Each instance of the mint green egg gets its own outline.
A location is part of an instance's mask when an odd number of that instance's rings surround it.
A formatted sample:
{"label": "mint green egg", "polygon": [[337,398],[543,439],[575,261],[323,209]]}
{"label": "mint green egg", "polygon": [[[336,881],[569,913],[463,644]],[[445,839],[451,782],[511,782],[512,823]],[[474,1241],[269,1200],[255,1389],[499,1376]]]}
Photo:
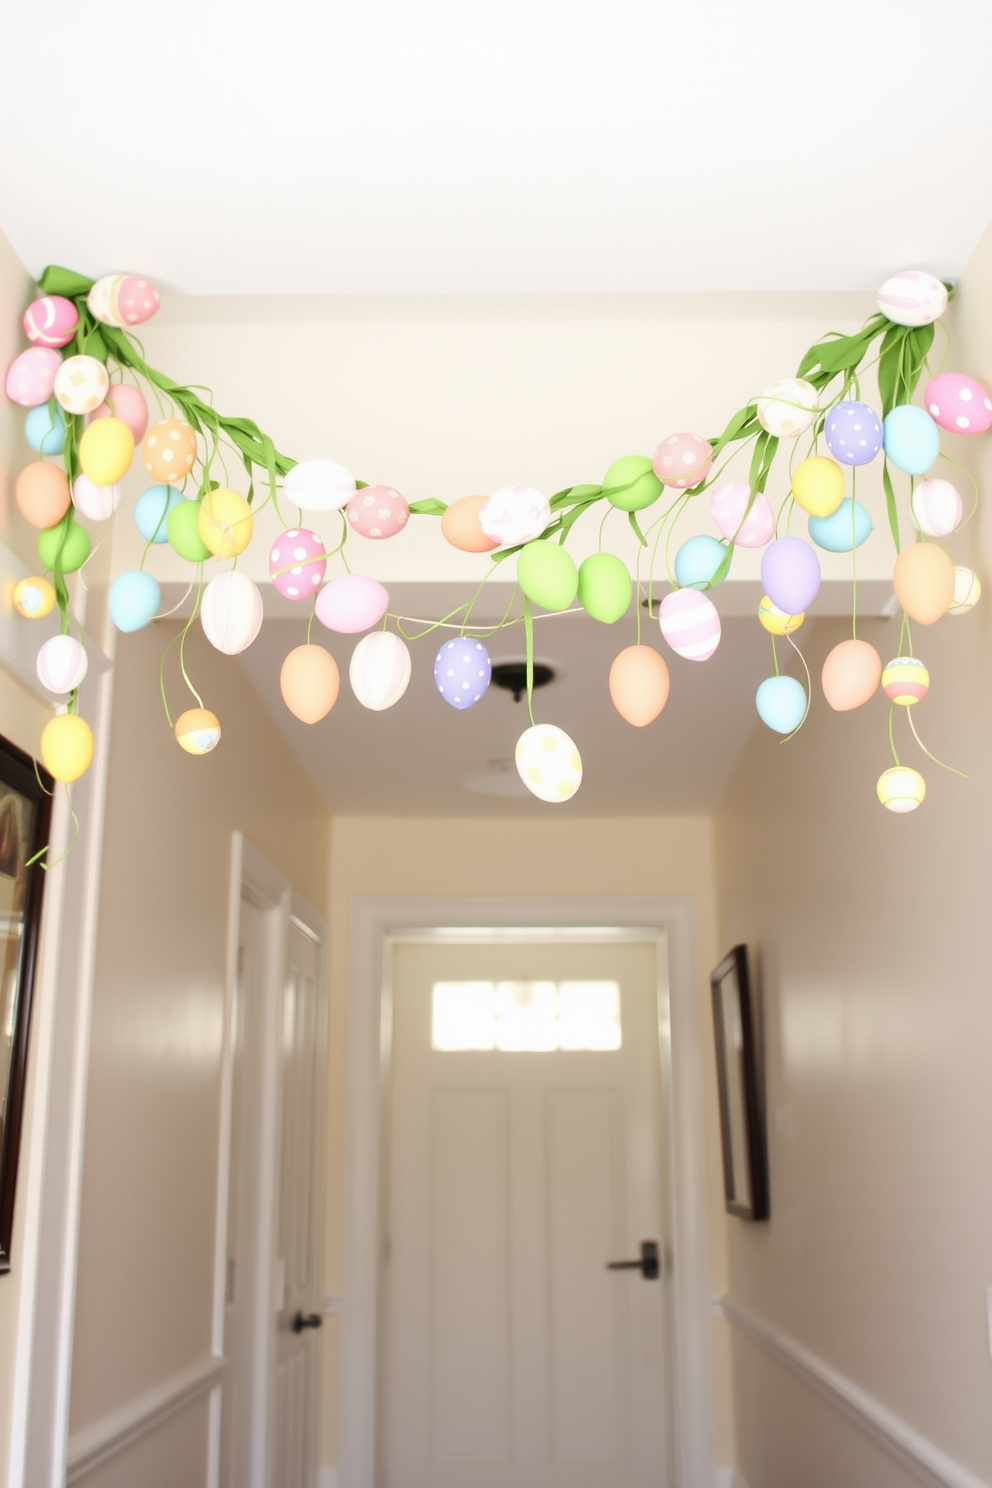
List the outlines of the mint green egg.
{"label": "mint green egg", "polygon": [[523,547],[517,558],[517,578],[523,592],[530,601],[545,610],[560,611],[568,608],[575,599],[578,588],[578,574],[570,556],[558,543],[545,539],[538,539]]}
{"label": "mint green egg", "polygon": [[37,543],[39,556],[46,569],[54,570],[57,557],[63,573],[67,574],[78,571],[90,555],[91,545],[90,535],[86,528],[74,520],[71,509],[60,522],[39,532]]}
{"label": "mint green egg", "polygon": [[632,598],[632,580],[624,564],[613,554],[597,553],[584,560],[578,569],[578,595],[580,602],[591,617],[611,625],[626,613]]}
{"label": "mint green egg", "polygon": [[167,534],[169,543],[180,556],[192,562],[204,562],[212,556],[199,534],[198,519],[200,505],[198,501],[183,499],[169,511],[167,518]]}
{"label": "mint green egg", "polygon": [[637,511],[651,505],[661,493],[662,483],[655,473],[649,456],[627,456],[612,463],[603,479],[603,491],[613,505],[625,511]]}

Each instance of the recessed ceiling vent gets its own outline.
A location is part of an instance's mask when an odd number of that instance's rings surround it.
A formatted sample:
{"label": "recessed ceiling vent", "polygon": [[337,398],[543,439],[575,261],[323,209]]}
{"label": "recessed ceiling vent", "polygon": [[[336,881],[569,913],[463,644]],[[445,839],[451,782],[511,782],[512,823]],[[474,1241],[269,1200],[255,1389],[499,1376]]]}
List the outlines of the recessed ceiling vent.
{"label": "recessed ceiling vent", "polygon": [[[527,667],[525,661],[505,661],[493,663],[491,679],[493,684],[513,694],[515,701],[519,703],[526,693],[527,685]],[[533,667],[533,686],[536,690],[549,684],[555,679],[555,672],[550,665],[535,661]]]}

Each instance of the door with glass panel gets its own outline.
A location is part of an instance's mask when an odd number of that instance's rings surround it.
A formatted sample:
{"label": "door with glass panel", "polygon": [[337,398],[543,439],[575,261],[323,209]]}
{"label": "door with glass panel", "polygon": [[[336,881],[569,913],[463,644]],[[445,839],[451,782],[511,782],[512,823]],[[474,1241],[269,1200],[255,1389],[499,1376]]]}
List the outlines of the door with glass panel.
{"label": "door with glass panel", "polygon": [[656,945],[616,941],[460,944],[441,941],[395,945],[384,1277],[384,1385],[381,1424],[382,1481],[390,1488],[662,1488],[671,1483],[664,1144]]}

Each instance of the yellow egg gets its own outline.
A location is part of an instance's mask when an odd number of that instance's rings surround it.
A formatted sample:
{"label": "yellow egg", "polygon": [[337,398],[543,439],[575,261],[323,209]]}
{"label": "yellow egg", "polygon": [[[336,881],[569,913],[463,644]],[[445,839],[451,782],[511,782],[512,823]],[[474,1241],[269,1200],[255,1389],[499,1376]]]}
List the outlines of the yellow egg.
{"label": "yellow egg", "polygon": [[201,708],[193,708],[180,715],[175,725],[175,735],[181,747],[187,752],[193,755],[203,755],[213,750],[219,742],[222,730],[217,716],[209,710]]}
{"label": "yellow egg", "polygon": [[805,619],[805,611],[795,615],[788,615],[771,601],[767,596],[763,596],[759,604],[758,617],[761,624],[768,633],[780,638],[800,628]]}
{"label": "yellow egg", "polygon": [[828,457],[813,456],[801,462],[792,475],[791,488],[796,501],[806,512],[815,517],[827,517],[837,510],[843,500],[845,492],[845,475],[839,464]]}
{"label": "yellow egg", "polygon": [[82,471],[94,485],[102,487],[111,485],[122,477],[130,466],[134,452],[134,437],[127,425],[117,418],[110,417],[96,420],[85,429],[79,442],[79,458]]}
{"label": "yellow egg", "polygon": [[83,775],[92,762],[94,751],[94,736],[88,723],[77,714],[60,714],[49,720],[42,732],[40,744],[42,763],[56,780],[63,783],[71,783]]}
{"label": "yellow egg", "polygon": [[198,529],[201,540],[211,553],[223,559],[234,558],[244,551],[251,539],[253,526],[250,506],[245,498],[233,490],[221,488],[208,493],[203,499],[198,514]]}
{"label": "yellow egg", "polygon": [[51,612],[56,602],[56,592],[50,581],[42,576],[30,576],[19,581],[14,590],[13,599],[14,606],[18,613],[27,618],[43,618]]}

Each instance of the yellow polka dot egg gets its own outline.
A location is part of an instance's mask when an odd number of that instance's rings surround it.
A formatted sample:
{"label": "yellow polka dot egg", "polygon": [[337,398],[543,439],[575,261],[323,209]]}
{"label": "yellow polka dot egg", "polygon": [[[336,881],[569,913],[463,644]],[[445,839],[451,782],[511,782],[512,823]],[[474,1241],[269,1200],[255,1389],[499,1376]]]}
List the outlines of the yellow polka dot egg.
{"label": "yellow polka dot egg", "polygon": [[582,782],[582,762],[574,742],[564,731],[554,725],[540,724],[527,729],[518,740],[515,756],[518,773],[526,786],[538,799],[552,803],[559,803],[573,797]]}
{"label": "yellow polka dot egg", "polygon": [[190,472],[197,454],[196,434],[191,425],[182,419],[170,418],[156,423],[147,434],[142,447],[142,458],[145,468],[155,481],[174,484],[183,480]]}

